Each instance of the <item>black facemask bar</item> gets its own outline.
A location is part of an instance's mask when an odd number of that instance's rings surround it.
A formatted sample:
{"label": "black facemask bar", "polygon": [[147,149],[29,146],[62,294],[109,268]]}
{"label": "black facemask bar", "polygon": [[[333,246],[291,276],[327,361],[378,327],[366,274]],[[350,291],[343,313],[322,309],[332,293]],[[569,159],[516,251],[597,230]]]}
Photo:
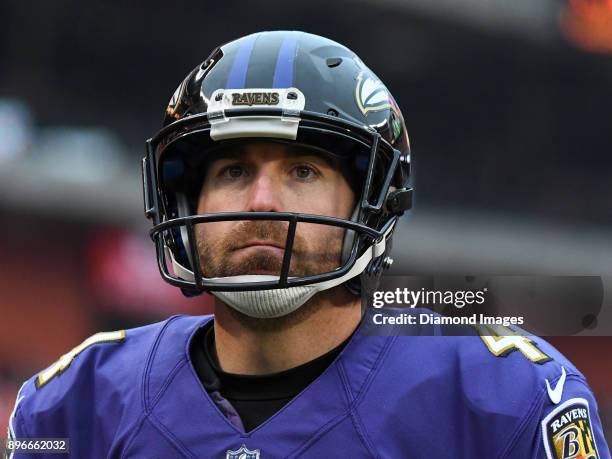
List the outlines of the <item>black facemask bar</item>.
{"label": "black facemask bar", "polygon": [[[276,212],[232,212],[230,213],[219,213],[181,217],[159,224],[151,230],[151,236],[156,245],[158,265],[164,279],[168,282],[181,288],[194,289],[201,291],[230,291],[259,290],[300,286],[335,279],[347,273],[354,266],[358,253],[356,248],[359,243],[368,243],[372,244],[382,239],[387,231],[395,222],[391,220],[381,231],[377,231],[364,225],[346,220],[331,217],[307,214]],[[278,280],[237,283],[206,280],[201,271],[197,250],[194,227],[196,224],[238,220],[249,221],[257,220],[278,221],[285,221],[289,223],[281,271]],[[358,235],[355,242],[349,258],[340,269],[330,272],[296,278],[289,278],[289,268],[293,251],[293,244],[297,223],[311,223],[328,225],[352,230]],[[182,226],[186,227],[189,241],[191,259],[194,260],[193,281],[172,276],[168,268],[169,261],[164,238],[165,232]]]}
{"label": "black facemask bar", "polygon": [[[370,149],[367,172],[360,199],[361,208],[356,222],[327,216],[280,212],[237,212],[196,215],[169,219],[170,212],[166,208],[167,199],[161,200],[163,187],[159,179],[159,165],[162,154],[176,142],[188,136],[206,134],[210,129],[208,114],[195,115],[175,122],[161,130],[155,137],[147,141],[147,155],[143,160],[143,183],[145,214],[155,224],[150,234],[156,245],[158,264],[163,278],[171,284],[188,290],[203,291],[242,291],[292,287],[316,283],[341,277],[351,269],[358,257],[360,247],[367,247],[381,240],[395,223],[399,216],[391,215],[382,219],[386,199],[392,182],[402,187],[406,178],[402,172],[400,161],[401,153],[393,148],[376,131],[347,121],[310,112],[300,112],[300,130],[309,130],[317,133],[342,137],[362,145]],[[285,221],[289,223],[281,272],[278,280],[241,283],[234,283],[205,280],[201,271],[195,236],[194,225],[201,223],[240,220],[266,220]],[[296,278],[288,278],[296,227],[299,222],[329,225],[354,231],[356,235],[350,255],[342,267],[332,272]],[[175,238],[182,226],[186,229],[192,263],[193,281],[172,276],[168,268],[167,243],[163,240],[170,233]],[[225,111],[225,116],[287,116],[281,110],[264,108],[244,110],[238,109]],[[382,154],[387,156],[386,173],[377,193],[371,193],[374,180],[374,167]],[[359,222],[368,220],[373,215],[382,221],[382,227],[378,230]]]}

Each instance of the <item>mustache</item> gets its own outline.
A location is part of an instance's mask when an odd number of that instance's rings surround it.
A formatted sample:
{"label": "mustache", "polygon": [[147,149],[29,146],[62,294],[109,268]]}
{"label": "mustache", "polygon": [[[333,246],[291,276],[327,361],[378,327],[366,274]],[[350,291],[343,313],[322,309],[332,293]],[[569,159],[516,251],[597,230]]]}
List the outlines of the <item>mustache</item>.
{"label": "mustache", "polygon": [[[242,221],[232,229],[231,236],[224,240],[224,248],[229,251],[233,251],[242,248],[249,242],[254,240],[265,241],[283,248],[285,247],[288,231],[288,223],[280,221]],[[305,244],[304,238],[296,231],[292,249],[294,253],[299,254],[304,250]]]}

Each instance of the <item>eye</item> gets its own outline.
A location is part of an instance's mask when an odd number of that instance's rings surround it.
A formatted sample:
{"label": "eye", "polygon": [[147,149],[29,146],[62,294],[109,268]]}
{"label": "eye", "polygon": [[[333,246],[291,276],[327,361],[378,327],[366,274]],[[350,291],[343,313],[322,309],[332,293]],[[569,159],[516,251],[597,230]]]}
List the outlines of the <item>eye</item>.
{"label": "eye", "polygon": [[245,175],[246,173],[245,168],[239,165],[231,165],[226,167],[222,170],[222,176],[226,178],[232,179],[236,179],[241,177]]}
{"label": "eye", "polygon": [[298,165],[300,166],[296,166],[293,170],[293,175],[294,173],[295,177],[301,180],[306,180],[311,179],[317,176],[317,172],[311,167],[306,165]]}

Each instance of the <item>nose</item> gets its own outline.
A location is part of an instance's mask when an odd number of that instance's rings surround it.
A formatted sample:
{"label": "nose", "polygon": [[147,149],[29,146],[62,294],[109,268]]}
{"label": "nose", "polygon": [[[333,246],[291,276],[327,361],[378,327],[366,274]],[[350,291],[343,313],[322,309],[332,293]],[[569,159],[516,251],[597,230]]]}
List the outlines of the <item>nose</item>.
{"label": "nose", "polygon": [[277,212],[281,211],[280,195],[278,185],[271,175],[265,171],[261,171],[250,184],[249,199],[247,207],[248,211],[257,212]]}

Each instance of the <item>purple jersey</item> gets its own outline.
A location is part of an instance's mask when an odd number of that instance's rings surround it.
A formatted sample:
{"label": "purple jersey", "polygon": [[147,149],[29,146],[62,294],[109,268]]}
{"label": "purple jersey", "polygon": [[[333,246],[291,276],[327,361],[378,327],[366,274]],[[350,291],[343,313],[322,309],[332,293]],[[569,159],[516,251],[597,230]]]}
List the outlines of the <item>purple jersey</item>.
{"label": "purple jersey", "polygon": [[[121,332],[96,335],[22,386],[10,424],[10,435],[16,438],[70,438],[70,458],[91,458],[331,458],[610,458],[594,398],[581,372],[544,340],[532,338],[531,350],[503,338],[488,341],[478,336],[367,336],[358,330],[334,362],[306,389],[260,426],[246,434],[231,423],[204,389],[190,361],[189,344],[195,332],[213,317],[176,316],[160,323]],[[14,458],[43,458],[44,454],[15,453]],[[371,318],[369,311],[361,326]]]}

